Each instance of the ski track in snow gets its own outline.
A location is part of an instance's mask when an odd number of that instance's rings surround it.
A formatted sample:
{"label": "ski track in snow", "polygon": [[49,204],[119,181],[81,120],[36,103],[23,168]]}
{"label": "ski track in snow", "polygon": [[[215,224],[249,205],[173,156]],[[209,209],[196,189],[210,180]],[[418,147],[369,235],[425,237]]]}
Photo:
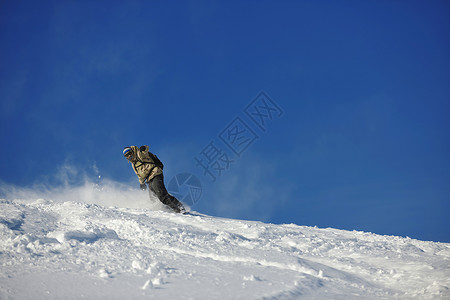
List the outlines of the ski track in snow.
{"label": "ski track in snow", "polygon": [[429,242],[394,236],[383,236],[370,233],[292,225],[277,225],[207,216],[199,214],[182,215],[142,208],[107,207],[70,201],[59,202],[40,199],[35,201],[11,200],[0,200],[0,299],[229,299],[450,299],[450,243]]}

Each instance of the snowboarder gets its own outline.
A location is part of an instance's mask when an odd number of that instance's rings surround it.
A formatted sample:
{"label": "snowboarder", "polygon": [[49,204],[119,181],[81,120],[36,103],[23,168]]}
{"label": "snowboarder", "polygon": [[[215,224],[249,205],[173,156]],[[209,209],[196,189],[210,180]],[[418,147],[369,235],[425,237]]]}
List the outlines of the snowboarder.
{"label": "snowboarder", "polygon": [[174,211],[178,213],[184,213],[185,209],[179,200],[168,193],[164,185],[163,166],[162,162],[153,153],[149,152],[149,147],[146,145],[141,147],[133,146],[125,147],[123,151],[124,156],[132,165],[134,171],[138,177],[141,190],[146,190],[148,185],[150,191],[153,192],[162,203],[168,206]]}

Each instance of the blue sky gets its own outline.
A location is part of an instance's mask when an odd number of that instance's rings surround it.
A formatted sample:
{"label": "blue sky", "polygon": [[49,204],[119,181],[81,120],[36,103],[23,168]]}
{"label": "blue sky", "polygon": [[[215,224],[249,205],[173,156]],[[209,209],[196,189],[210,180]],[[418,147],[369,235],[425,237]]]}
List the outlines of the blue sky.
{"label": "blue sky", "polygon": [[[72,165],[80,172],[138,186],[134,173],[121,155],[124,146],[147,144],[164,161],[166,182],[181,172],[192,173],[202,182],[203,194],[193,209],[204,213],[228,217],[365,231],[430,240],[450,242],[449,102],[450,98],[450,6],[447,1],[41,1],[2,1],[0,5],[0,155],[0,180],[7,184],[28,187],[42,183],[59,184],[54,178],[63,166]],[[267,120],[264,132],[243,111],[263,90],[284,113]],[[195,162],[211,142],[233,162],[213,182]],[[233,128],[237,117],[253,131],[255,138],[238,157],[220,139],[221,132]],[[80,178],[74,174],[70,182],[75,185]]]}

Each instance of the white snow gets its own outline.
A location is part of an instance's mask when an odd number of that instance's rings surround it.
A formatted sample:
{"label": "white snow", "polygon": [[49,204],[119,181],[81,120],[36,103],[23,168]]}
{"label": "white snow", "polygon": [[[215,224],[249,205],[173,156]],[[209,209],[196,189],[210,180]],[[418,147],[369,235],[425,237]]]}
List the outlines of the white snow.
{"label": "white snow", "polygon": [[65,188],[48,192],[42,197],[29,191],[10,193],[7,199],[0,200],[0,299],[283,299],[450,299],[450,243],[429,242],[394,236],[383,236],[371,233],[293,225],[277,225],[207,216],[194,212],[190,215],[180,215],[168,212],[159,204],[148,200],[148,195],[118,187],[100,188],[88,185],[80,188]]}

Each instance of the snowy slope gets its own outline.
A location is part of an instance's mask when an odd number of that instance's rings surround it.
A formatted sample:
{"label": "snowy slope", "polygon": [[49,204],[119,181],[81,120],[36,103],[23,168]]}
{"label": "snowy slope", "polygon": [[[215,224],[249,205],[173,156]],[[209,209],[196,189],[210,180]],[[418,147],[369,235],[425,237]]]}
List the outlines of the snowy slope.
{"label": "snowy slope", "polygon": [[[117,191],[104,195],[84,189],[53,194],[53,200],[33,199],[0,200],[0,299],[278,299],[450,299],[450,244],[422,241],[393,236],[382,236],[370,233],[290,225],[277,225],[212,217],[199,214],[179,215],[156,209],[157,204],[131,208],[108,206],[106,198],[115,203],[120,200]],[[128,206],[140,206],[128,199]]]}

